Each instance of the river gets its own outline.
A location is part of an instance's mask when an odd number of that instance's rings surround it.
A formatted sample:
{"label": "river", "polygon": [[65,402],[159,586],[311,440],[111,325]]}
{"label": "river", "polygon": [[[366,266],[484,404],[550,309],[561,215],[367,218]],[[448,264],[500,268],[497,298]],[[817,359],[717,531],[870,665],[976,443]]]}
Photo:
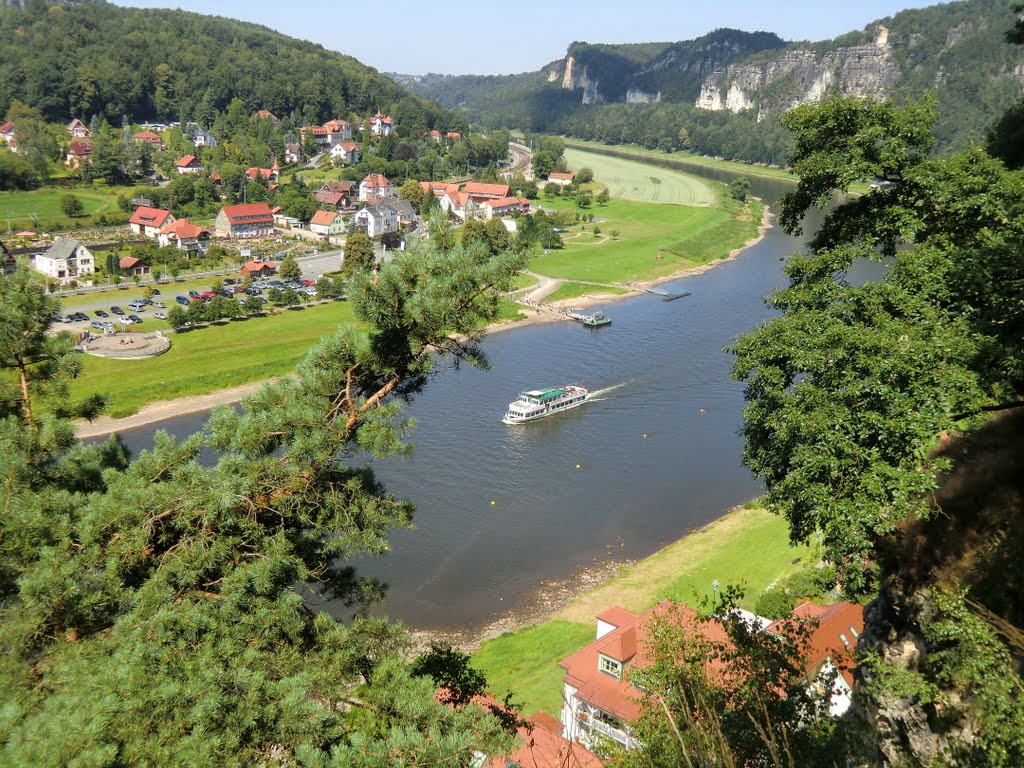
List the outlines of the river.
{"label": "river", "polygon": [[[390,584],[380,612],[418,628],[475,626],[516,605],[545,580],[564,579],[597,562],[640,558],[758,494],[760,487],[741,464],[742,385],[729,379],[732,357],[723,350],[734,338],[770,316],[762,297],[783,282],[782,259],[801,244],[775,228],[738,258],[707,272],[661,286],[670,291],[691,291],[691,296],[668,303],[649,295],[605,305],[613,325],[593,331],[568,322],[533,326],[494,335],[484,345],[493,367],[485,372],[467,369],[439,374],[408,409],[419,424],[411,437],[417,448],[411,459],[375,462],[376,471],[392,493],[416,502],[415,529],[394,531],[387,557],[359,562],[359,570]],[[602,393],[593,402],[549,420],[508,427],[499,421],[508,403],[523,388],[581,382]],[[788,182],[751,177],[752,192],[770,204],[790,186]],[[173,419],[158,426],[182,436],[199,428],[203,415]],[[150,445],[156,425],[122,434],[133,452]],[[728,181],[733,174],[708,170],[708,177]]]}

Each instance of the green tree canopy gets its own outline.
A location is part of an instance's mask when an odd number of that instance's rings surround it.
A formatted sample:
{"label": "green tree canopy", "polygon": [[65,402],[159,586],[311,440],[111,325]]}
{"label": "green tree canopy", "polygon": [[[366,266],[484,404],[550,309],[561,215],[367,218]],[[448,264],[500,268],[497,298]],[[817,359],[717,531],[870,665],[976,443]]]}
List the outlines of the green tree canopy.
{"label": "green tree canopy", "polygon": [[302,279],[302,270],[300,266],[293,255],[289,254],[280,262],[278,273],[282,280],[287,281],[293,281]]}
{"label": "green tree canopy", "polygon": [[363,232],[355,232],[348,236],[345,243],[343,260],[341,265],[342,271],[349,275],[372,270],[375,264],[374,246],[371,238]]}

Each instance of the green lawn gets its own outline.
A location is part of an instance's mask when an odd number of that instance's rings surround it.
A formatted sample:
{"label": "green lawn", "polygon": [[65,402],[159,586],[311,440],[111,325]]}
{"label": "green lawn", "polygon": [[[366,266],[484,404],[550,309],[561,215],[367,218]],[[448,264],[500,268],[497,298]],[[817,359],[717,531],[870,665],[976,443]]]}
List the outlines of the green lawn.
{"label": "green lawn", "polygon": [[60,205],[63,197],[70,194],[79,198],[83,204],[85,217],[103,213],[120,212],[116,199],[117,192],[91,189],[60,189],[49,187],[36,190],[20,192],[0,192],[0,221],[6,231],[8,222],[12,231],[27,229],[36,230],[30,215],[34,214],[44,221],[59,219],[67,224],[84,219],[72,220],[66,218]]}
{"label": "green lawn", "polygon": [[626,290],[579,282],[567,282],[560,285],[556,290],[549,294],[544,299],[545,302],[555,302],[565,300],[569,300],[596,294],[608,294],[621,295],[626,293]]}
{"label": "green lawn", "polygon": [[[589,281],[597,283],[621,283],[659,278],[724,257],[754,236],[760,223],[762,205],[752,198],[744,207],[724,195],[717,207],[682,206],[612,199],[606,206],[597,206],[591,210],[600,219],[601,237],[595,241],[536,255],[530,262],[530,271],[556,278]],[[547,208],[564,208],[574,205],[568,200],[547,200],[542,204]],[[613,229],[618,231],[617,239],[605,238]]]}
{"label": "green lawn", "polygon": [[789,546],[787,521],[756,507],[734,510],[721,519],[685,537],[634,565],[624,566],[618,575],[583,595],[548,622],[505,634],[484,643],[473,656],[473,664],[487,675],[490,690],[500,693],[512,690],[527,716],[539,710],[557,717],[561,706],[562,674],[557,663],[595,638],[595,615],[615,604],[638,613],[667,598],[699,607],[700,598],[712,594],[712,584],[717,578],[721,588],[731,585],[743,586],[746,594],[741,605],[751,609],[761,591],[774,582],[785,577],[818,558],[813,548]]}
{"label": "green lawn", "polygon": [[594,171],[594,180],[606,186],[611,196],[615,198],[692,205],[713,205],[716,201],[715,184],[677,170],[651,166],[635,160],[609,156],[568,148],[565,152],[565,158],[570,168],[576,170],[586,165]]}
{"label": "green lawn", "polygon": [[297,310],[287,310],[272,316],[257,317],[171,335],[172,349],[159,357],[143,360],[123,360],[83,356],[83,371],[72,387],[72,396],[78,398],[95,393],[106,393],[111,399],[107,414],[114,417],[130,415],[149,402],[207,393],[288,373],[319,338],[334,331],[340,323],[353,322],[351,306],[346,302],[333,302]]}
{"label": "green lawn", "polygon": [[[573,139],[565,139],[566,149],[591,150],[590,156],[597,152],[612,152],[621,157],[633,157],[642,162],[647,159],[656,159],[660,162],[667,160],[682,168],[689,166],[702,166],[733,171],[749,176],[762,176],[797,181],[796,177],[788,170],[706,157],[688,152],[665,152],[658,150],[651,150],[634,145],[612,146],[596,142]],[[589,163],[583,163],[589,167],[594,167]]]}

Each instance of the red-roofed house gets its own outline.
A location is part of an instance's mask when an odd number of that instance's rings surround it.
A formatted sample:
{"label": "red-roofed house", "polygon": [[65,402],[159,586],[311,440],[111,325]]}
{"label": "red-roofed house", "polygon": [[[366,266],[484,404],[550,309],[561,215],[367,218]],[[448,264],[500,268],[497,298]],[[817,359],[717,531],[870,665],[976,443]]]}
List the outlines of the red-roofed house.
{"label": "red-roofed house", "polygon": [[497,199],[509,197],[510,187],[506,184],[493,184],[477,182],[468,182],[462,187],[462,191],[473,197],[476,201],[481,202],[487,199]]}
{"label": "red-roofed house", "polygon": [[193,155],[189,154],[182,157],[176,164],[176,169],[178,174],[193,174],[198,173],[203,169],[198,159]]}
{"label": "red-roofed house", "polygon": [[260,176],[270,184],[276,184],[279,180],[279,165],[275,158],[272,168],[258,168],[254,167],[248,168],[245,172],[246,176],[251,180],[255,180]]}
{"label": "red-roofed house", "polygon": [[271,234],[274,224],[274,217],[267,203],[252,203],[254,204],[227,205],[222,208],[215,221],[215,232],[217,236],[228,237],[259,237]]}
{"label": "red-roofed house", "polygon": [[120,259],[118,264],[120,273],[129,276],[138,275],[140,276],[148,274],[151,272],[150,266],[138,258],[130,256],[125,256]]}
{"label": "red-roofed house", "polygon": [[471,218],[484,218],[486,214],[482,209],[467,192],[448,189],[440,199],[439,204],[444,211],[465,222]]}
{"label": "red-roofed house", "polygon": [[525,198],[507,197],[496,199],[488,199],[483,202],[482,207],[486,219],[511,215],[515,213],[529,213],[529,200]]}
{"label": "red-roofed house", "polygon": [[551,172],[548,177],[548,182],[562,186],[569,186],[572,184],[575,177],[573,173],[557,172]]}
{"label": "red-roofed house", "polygon": [[74,118],[67,126],[67,130],[70,136],[75,139],[86,139],[91,137],[91,132],[87,126],[78,118]]}
{"label": "red-roofed house", "polygon": [[176,220],[169,211],[140,205],[129,220],[130,231],[149,237],[157,238],[162,228]]}
{"label": "red-roofed house", "polygon": [[452,131],[446,133],[445,136],[446,139],[457,142],[457,141],[461,141],[462,137],[462,133]]}
{"label": "red-roofed house", "polygon": [[91,145],[88,141],[82,140],[72,141],[66,155],[66,165],[71,168],[77,169],[87,162],[91,162],[90,158],[92,150]]}
{"label": "red-roofed house", "polygon": [[444,196],[446,192],[454,192],[458,191],[458,185],[447,182],[436,182],[420,181],[419,184],[424,191],[431,193],[434,197],[439,199]]}
{"label": "red-roofed house", "polygon": [[333,211],[320,210],[316,212],[311,219],[309,223],[309,228],[312,233],[327,237],[334,235],[339,235],[345,233],[345,227],[343,217],[339,214]]}
{"label": "red-roofed house", "polygon": [[326,131],[328,138],[328,143],[332,145],[352,139],[352,132],[351,125],[346,121],[337,119],[326,122],[322,127]]}
{"label": "red-roofed house", "polygon": [[360,183],[358,199],[361,201],[368,201],[371,197],[382,198],[391,197],[395,195],[394,189],[391,183],[383,174],[377,173],[368,174]]}
{"label": "red-roofed house", "polygon": [[[651,634],[657,620],[670,620],[687,635],[702,636],[715,643],[728,642],[725,630],[719,622],[700,621],[697,612],[666,600],[640,614],[615,606],[597,616],[597,639],[559,664],[565,671],[561,719],[567,738],[592,746],[599,737],[607,737],[629,750],[637,745],[628,726],[639,718],[644,693],[630,683],[630,673],[652,664]],[[812,629],[805,662],[808,683],[822,695],[831,695],[830,708],[834,715],[841,715],[849,706],[852,689],[852,653],[863,627],[863,607],[845,602],[826,607],[805,603],[793,610],[794,618],[771,622],[741,611],[743,617],[765,632],[781,633],[787,624],[794,621],[818,622]],[[840,674],[831,691],[824,690],[822,675],[838,669]]]}
{"label": "red-roofed house", "polygon": [[276,273],[278,265],[273,263],[258,260],[248,262],[240,268],[240,272],[243,277],[265,277]]}
{"label": "red-roofed house", "polygon": [[522,745],[515,751],[507,755],[492,757],[483,768],[507,768],[507,766],[521,766],[525,768],[602,768],[605,764],[599,757],[579,744],[566,739],[562,734],[563,728],[559,721],[543,712],[539,712],[528,719],[529,727],[522,727],[517,730]]}
{"label": "red-roofed house", "polygon": [[351,142],[342,142],[332,146],[330,152],[330,156],[336,163],[349,164],[353,164],[359,162],[359,153],[358,146]]}
{"label": "red-roofed house", "polygon": [[270,120],[271,124],[274,126],[278,125],[280,121],[273,113],[265,109],[260,109],[252,115],[252,119],[263,119]]}
{"label": "red-roofed house", "polygon": [[16,141],[13,122],[9,121],[0,126],[0,142],[8,146],[13,152],[17,152]]}
{"label": "red-roofed house", "polygon": [[186,219],[182,219],[165,226],[159,233],[158,240],[160,247],[172,245],[185,252],[187,258],[195,254],[203,255],[209,246],[211,238],[210,232],[204,228],[193,224]]}
{"label": "red-roofed house", "polygon": [[156,149],[163,149],[163,143],[161,137],[155,132],[147,130],[144,130],[133,134],[133,139],[138,142],[146,143],[151,145]]}
{"label": "red-roofed house", "polygon": [[425,136],[432,139],[437,143],[440,143],[442,136],[439,130],[430,130],[425,133]]}
{"label": "red-roofed house", "polygon": [[395,128],[393,118],[389,115],[385,116],[378,110],[376,114],[369,120],[370,126],[371,134],[375,136],[384,137],[392,134]]}

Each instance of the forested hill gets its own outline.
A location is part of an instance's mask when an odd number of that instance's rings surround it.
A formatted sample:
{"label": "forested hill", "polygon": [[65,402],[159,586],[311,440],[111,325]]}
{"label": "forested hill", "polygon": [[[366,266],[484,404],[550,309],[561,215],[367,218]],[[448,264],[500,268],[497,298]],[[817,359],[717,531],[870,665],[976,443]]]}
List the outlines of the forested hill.
{"label": "forested hill", "polygon": [[[472,121],[485,126],[503,126],[562,133],[616,143],[626,141],[667,148],[683,148],[751,160],[775,163],[782,148],[772,128],[751,126],[755,121],[775,125],[774,116],[794,105],[813,101],[830,92],[908,99],[935,90],[940,117],[935,126],[940,151],[952,151],[978,141],[986,128],[1024,92],[1024,49],[1007,44],[1003,36],[1013,21],[1013,0],[968,0],[902,12],[830,41],[786,43],[772,34],[720,30],[692,41],[613,46],[572,43],[565,57],[535,72],[498,78],[460,77],[400,78],[413,90],[463,112]],[[673,134],[682,127],[696,143],[688,145]]]}
{"label": "forested hill", "polygon": [[0,6],[0,115],[5,114],[14,98],[40,110],[46,119],[57,122],[97,115],[119,125],[124,115],[133,121],[187,119],[207,124],[237,96],[252,110],[267,109],[281,117],[294,111],[305,125],[352,113],[366,114],[379,108],[395,117],[397,123],[413,129],[465,130],[465,120],[422,98],[410,94],[388,78],[352,58],[254,24],[174,10],[124,8],[93,0],[76,4],[48,4],[39,0],[29,0],[23,7]]}

